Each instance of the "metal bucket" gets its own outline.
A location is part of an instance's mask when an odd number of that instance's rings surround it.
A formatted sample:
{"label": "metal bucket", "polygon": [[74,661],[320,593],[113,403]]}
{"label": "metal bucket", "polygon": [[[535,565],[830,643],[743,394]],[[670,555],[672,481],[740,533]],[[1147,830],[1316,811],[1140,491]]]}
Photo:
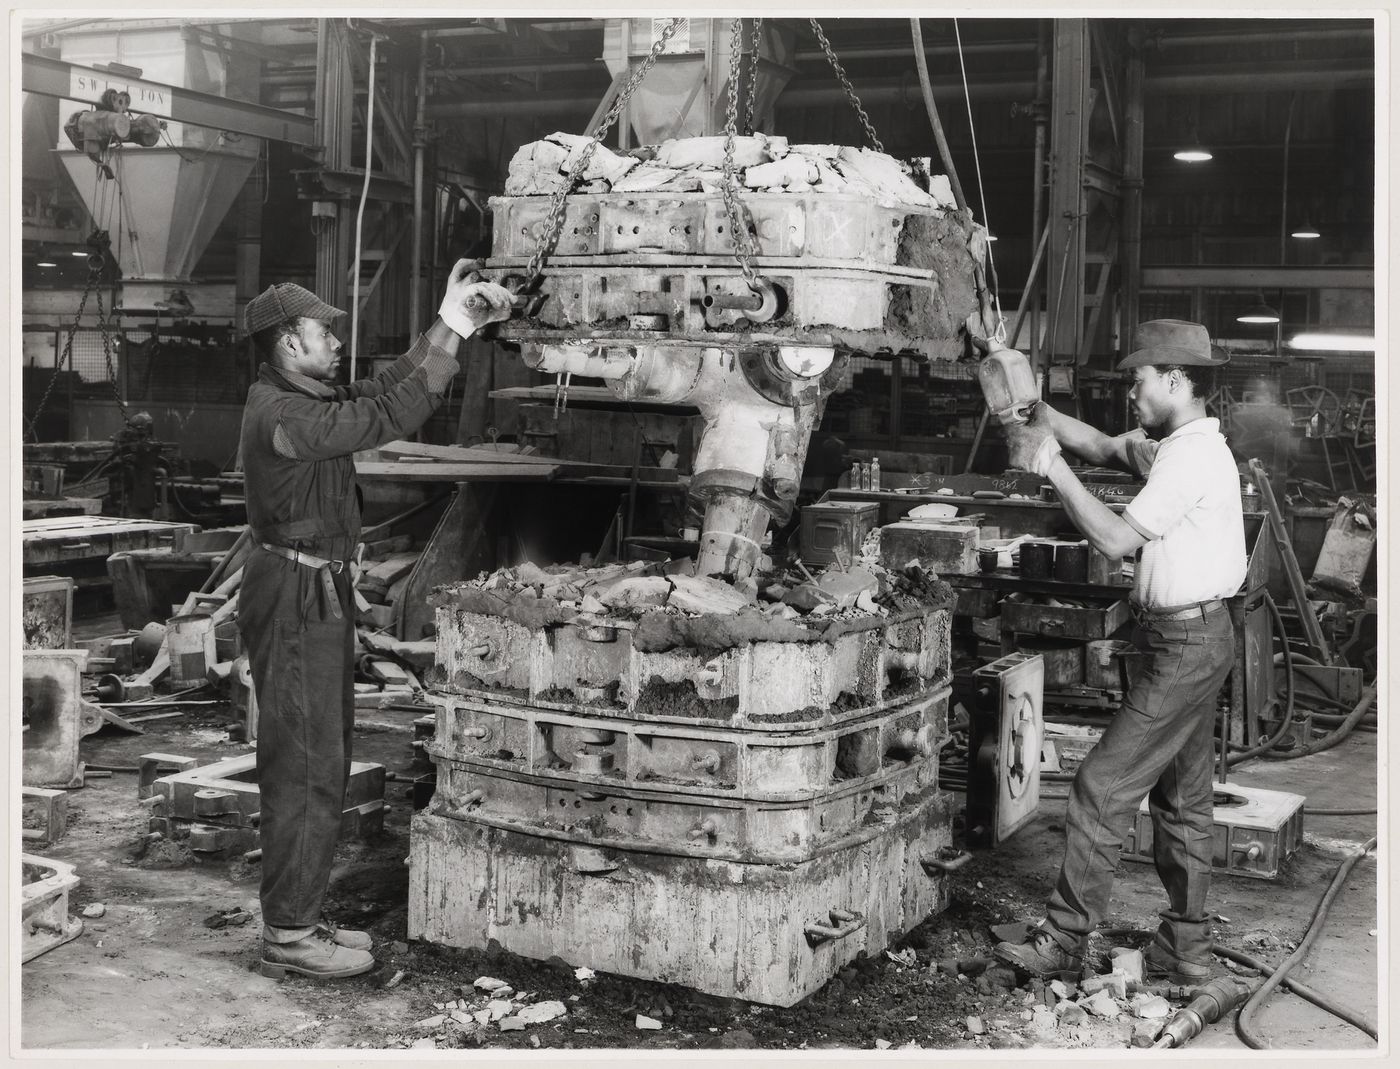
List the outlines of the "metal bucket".
{"label": "metal bucket", "polygon": [[1054,544],[1050,542],[1027,541],[1020,545],[1018,559],[1021,578],[1036,580],[1050,579],[1052,573],[1054,557]]}
{"label": "metal bucket", "polygon": [[208,667],[216,662],[216,640],[214,624],[209,614],[193,613],[172,618],[167,623],[167,635],[170,664],[170,684],[177,689],[200,685],[205,682]]}

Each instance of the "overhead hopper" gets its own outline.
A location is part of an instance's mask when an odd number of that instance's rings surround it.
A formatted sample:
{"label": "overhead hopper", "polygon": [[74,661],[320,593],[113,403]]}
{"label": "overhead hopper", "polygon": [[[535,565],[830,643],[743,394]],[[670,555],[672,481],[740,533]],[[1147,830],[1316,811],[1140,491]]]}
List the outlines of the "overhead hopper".
{"label": "overhead hopper", "polygon": [[[669,138],[716,135],[725,131],[733,19],[683,19],[648,74],[631,95],[624,113],[639,144],[655,144]],[[795,51],[792,32],[768,19],[760,28],[753,88],[753,114],[756,124],[770,113],[776,99],[796,71],[790,65]],[[615,79],[634,71],[643,62],[671,19],[665,18],[628,18],[606,20],[603,59]],[[752,59],[751,20],[745,19],[740,44],[742,79],[738,103],[741,120],[746,110],[747,79]]]}
{"label": "overhead hopper", "polygon": [[[168,121],[159,143],[152,147],[124,145],[109,154],[107,169],[61,137],[56,153],[93,220],[108,231],[122,277],[120,308],[145,310],[167,306],[173,289],[191,294],[192,272],[257,162],[262,140],[228,135],[216,130]],[[103,22],[65,36],[61,43],[63,60],[88,67],[120,64],[103,87],[131,93],[131,110],[164,118],[160,94],[142,88],[170,86],[220,94],[236,99],[257,100],[258,60],[235,49],[212,49],[174,20],[153,20],[119,29]],[[94,104],[86,99],[62,101],[59,121]]]}

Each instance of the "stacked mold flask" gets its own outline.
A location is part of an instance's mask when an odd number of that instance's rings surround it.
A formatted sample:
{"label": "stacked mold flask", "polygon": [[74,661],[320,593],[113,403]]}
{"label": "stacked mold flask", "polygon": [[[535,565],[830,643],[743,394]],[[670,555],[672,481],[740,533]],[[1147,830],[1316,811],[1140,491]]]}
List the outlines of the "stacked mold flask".
{"label": "stacked mold flask", "polygon": [[[859,607],[764,605],[753,591],[772,582],[761,544],[769,522],[790,517],[810,433],[851,352],[898,351],[937,360],[963,353],[963,323],[977,309],[981,232],[882,153],[825,146],[790,146],[762,136],[736,139],[763,299],[753,298],[728,241],[713,138],[689,138],[590,165],[583,190],[568,199],[558,246],[525,317],[502,326],[529,366],[556,374],[598,377],[622,400],[692,401],[706,419],[688,492],[706,517],[694,566],[520,567],[436,592],[437,656],[428,684],[437,724],[426,749],[437,768],[437,797],[412,822],[409,937],[462,947],[486,945],[770,1004],[792,1005],[861,953],[874,953],[948,901],[941,865],[951,837],[952,801],[937,786],[937,754],[948,731],[950,597],[946,585],[898,579],[899,595]],[[493,199],[495,246],[482,274],[518,287],[576,140],[558,134],[517,153],[506,197]]]}

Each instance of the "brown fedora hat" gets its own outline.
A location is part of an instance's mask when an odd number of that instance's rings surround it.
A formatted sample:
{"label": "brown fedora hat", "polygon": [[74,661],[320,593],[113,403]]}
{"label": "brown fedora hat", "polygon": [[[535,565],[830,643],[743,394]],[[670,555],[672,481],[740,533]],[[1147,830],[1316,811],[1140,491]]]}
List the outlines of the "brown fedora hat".
{"label": "brown fedora hat", "polygon": [[[1162,366],[1180,365],[1219,366],[1228,362],[1228,356],[1223,349],[1212,346],[1207,329],[1199,323],[1170,319],[1144,321],[1134,330],[1130,354],[1117,364],[1118,371],[1149,365]],[[1215,355],[1216,350],[1221,354],[1219,358]]]}

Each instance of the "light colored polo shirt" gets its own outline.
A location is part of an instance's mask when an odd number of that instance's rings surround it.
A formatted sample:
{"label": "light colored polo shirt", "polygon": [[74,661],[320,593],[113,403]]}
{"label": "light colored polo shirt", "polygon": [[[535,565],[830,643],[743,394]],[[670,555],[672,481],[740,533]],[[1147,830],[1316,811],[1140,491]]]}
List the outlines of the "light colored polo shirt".
{"label": "light colored polo shirt", "polygon": [[1136,435],[1129,440],[1129,461],[1148,481],[1124,512],[1124,519],[1150,540],[1142,547],[1135,571],[1133,600],[1150,611],[1174,608],[1235,595],[1246,577],[1247,566],[1238,471],[1216,418],[1202,417],[1183,426],[1156,444]]}

